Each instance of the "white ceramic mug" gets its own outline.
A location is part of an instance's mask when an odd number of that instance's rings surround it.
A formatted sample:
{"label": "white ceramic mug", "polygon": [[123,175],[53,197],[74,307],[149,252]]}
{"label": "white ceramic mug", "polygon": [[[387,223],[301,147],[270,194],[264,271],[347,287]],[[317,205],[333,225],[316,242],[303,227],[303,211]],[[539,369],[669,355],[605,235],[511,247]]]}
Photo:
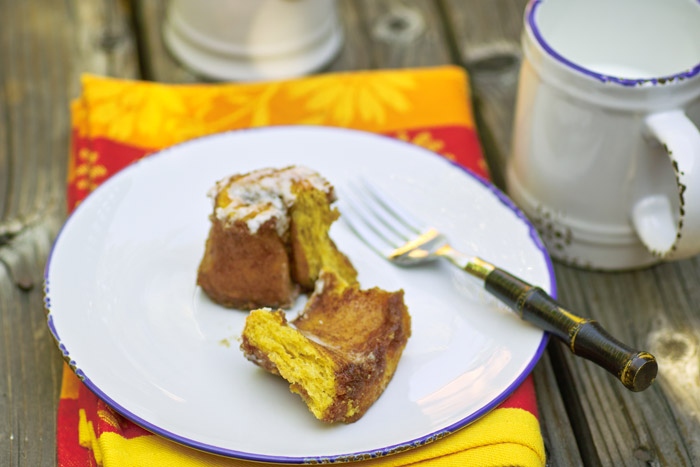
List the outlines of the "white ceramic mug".
{"label": "white ceramic mug", "polygon": [[335,0],[170,0],[163,28],[164,42],[176,58],[194,71],[207,77],[220,80],[252,81],[295,77],[315,71],[327,64],[338,52],[342,44],[342,30]]}
{"label": "white ceramic mug", "polygon": [[564,262],[593,269],[615,270],[637,268],[661,261],[690,257],[700,252],[700,50],[700,0],[531,0],[526,9],[522,41],[524,57],[520,74],[512,150],[506,173],[507,192],[538,228],[551,255]]}

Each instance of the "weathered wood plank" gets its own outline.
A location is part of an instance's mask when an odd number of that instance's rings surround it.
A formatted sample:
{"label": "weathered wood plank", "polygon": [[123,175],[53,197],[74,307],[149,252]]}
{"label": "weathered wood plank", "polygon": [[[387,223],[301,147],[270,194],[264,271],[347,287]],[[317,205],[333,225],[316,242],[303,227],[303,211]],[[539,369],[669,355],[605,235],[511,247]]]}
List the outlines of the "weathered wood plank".
{"label": "weathered wood plank", "polygon": [[581,429],[588,427],[592,434],[593,446],[582,446],[582,450],[597,450],[604,465],[697,465],[700,461],[697,435],[700,431],[700,388],[698,346],[700,339],[700,317],[697,313],[698,295],[697,284],[700,279],[700,260],[696,258],[637,271],[613,274],[583,271],[557,265],[561,301],[604,324],[611,333],[634,346],[648,349],[658,357],[660,368],[658,381],[647,391],[635,394],[625,390],[602,370],[578,359],[565,355],[563,364],[570,368],[572,379],[560,383],[570,385],[578,392],[586,418],[578,421]]}
{"label": "weathered wood plank", "polygon": [[[557,383],[549,357],[546,353],[533,371],[534,380],[538,402],[538,408],[540,415],[540,422],[547,455],[547,464],[553,466],[566,466],[575,467],[584,465],[577,448],[568,413],[567,408],[558,389]],[[549,346],[558,344],[555,342],[550,342]]]}
{"label": "weathered wood plank", "polygon": [[3,22],[0,44],[0,110],[3,116],[3,141],[0,159],[3,184],[0,193],[2,242],[0,242],[0,393],[0,439],[4,448],[0,451],[0,465],[49,465],[56,455],[51,443],[43,442],[55,436],[55,403],[58,393],[60,363],[55,360],[55,348],[45,323],[42,301],[42,272],[46,255],[52,238],[60,223],[59,208],[62,192],[59,180],[65,178],[65,162],[61,168],[57,161],[65,158],[67,143],[66,132],[57,132],[53,119],[66,110],[57,107],[61,98],[65,99],[65,89],[58,89],[53,80],[57,59],[68,54],[61,50],[63,36],[51,37],[49,30],[63,31],[54,24],[48,5],[32,5],[27,2],[5,2],[0,3],[0,10],[12,20]]}
{"label": "weathered wood plank", "polygon": [[55,464],[56,412],[61,379],[62,361],[47,326],[43,304],[43,270],[51,244],[65,217],[65,186],[69,140],[69,101],[79,93],[79,73],[85,72],[133,75],[135,62],[124,4],[114,0],[95,2],[54,2],[50,0],[13,1],[0,0],[0,9],[5,20],[0,31],[0,195],[0,447],[0,466],[22,465],[33,466]]}
{"label": "weathered wood plank", "polygon": [[[367,50],[371,60],[372,68],[397,68],[442,65],[451,62],[450,48],[438,6],[435,2],[422,0],[415,1],[395,0],[361,0],[356,2],[362,20],[359,26],[368,32],[364,35],[372,39]],[[347,25],[346,29],[351,35],[354,31],[352,25]]]}
{"label": "weathered wood plank", "polygon": [[443,0],[446,19],[454,36],[456,57],[469,72],[472,78],[475,97],[475,105],[482,142],[495,184],[501,188],[505,186],[502,170],[505,164],[510,146],[514,106],[520,62],[520,37],[523,14],[527,0],[476,0],[469,2],[468,6],[461,0]]}

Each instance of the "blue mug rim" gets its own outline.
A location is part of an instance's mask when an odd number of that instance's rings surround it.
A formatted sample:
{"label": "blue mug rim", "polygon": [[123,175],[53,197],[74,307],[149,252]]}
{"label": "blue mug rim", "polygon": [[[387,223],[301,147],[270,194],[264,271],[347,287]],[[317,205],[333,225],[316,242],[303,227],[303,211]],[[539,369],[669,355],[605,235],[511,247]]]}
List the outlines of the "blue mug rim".
{"label": "blue mug rim", "polygon": [[[529,27],[538,43],[548,54],[567,67],[604,83],[610,82],[630,87],[652,84],[651,85],[665,84],[692,78],[700,74],[700,62],[690,69],[674,74],[651,78],[622,78],[607,74],[599,73],[584,67],[568,59],[552,48],[544,38],[539,28],[535,19],[536,13],[538,9],[545,0],[531,0],[530,5],[526,14],[526,20]],[[700,0],[695,1],[700,7]]]}

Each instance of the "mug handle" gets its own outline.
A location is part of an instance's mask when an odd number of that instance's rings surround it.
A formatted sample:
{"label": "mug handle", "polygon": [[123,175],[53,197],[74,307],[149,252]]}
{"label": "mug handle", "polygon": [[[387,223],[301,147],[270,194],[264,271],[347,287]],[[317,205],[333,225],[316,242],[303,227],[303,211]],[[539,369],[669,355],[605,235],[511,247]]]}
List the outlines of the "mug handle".
{"label": "mug handle", "polygon": [[635,229],[641,240],[652,253],[662,259],[682,259],[700,253],[700,131],[682,110],[673,110],[649,115],[645,120],[646,129],[665,149],[673,167],[677,184],[680,210],[675,214],[670,200],[665,195],[650,195],[636,202],[632,210],[632,219]]}

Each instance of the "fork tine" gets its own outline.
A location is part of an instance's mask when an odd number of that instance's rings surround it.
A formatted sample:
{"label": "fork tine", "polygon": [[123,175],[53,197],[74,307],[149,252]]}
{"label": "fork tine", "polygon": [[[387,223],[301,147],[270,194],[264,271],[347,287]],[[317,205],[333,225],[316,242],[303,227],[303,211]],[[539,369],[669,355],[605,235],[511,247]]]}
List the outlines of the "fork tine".
{"label": "fork tine", "polygon": [[396,227],[393,227],[385,222],[382,215],[377,212],[377,207],[373,206],[367,195],[362,189],[355,187],[353,183],[350,183],[348,192],[344,195],[347,199],[349,207],[357,214],[364,224],[384,239],[386,244],[392,248],[395,248],[406,241]]}
{"label": "fork tine", "polygon": [[[398,203],[384,193],[377,187],[362,179],[361,181],[365,189],[372,198],[375,206],[380,206],[383,211],[402,226],[404,240],[408,240],[421,233],[425,230],[426,226],[407,211]],[[409,232],[405,232],[407,228]]]}
{"label": "fork tine", "polygon": [[342,218],[357,235],[371,248],[382,256],[387,257],[396,247],[396,242],[392,240],[386,239],[388,233],[380,234],[377,226],[369,222],[370,215],[365,213],[360,213],[359,202],[352,196],[344,193],[342,198],[338,201],[342,214]]}
{"label": "fork tine", "polygon": [[390,257],[396,249],[404,245],[422,232],[418,221],[389,197],[365,180],[361,178],[358,183],[349,182],[347,186],[348,190],[340,196],[339,203],[343,217],[355,233],[373,249],[384,256]]}
{"label": "fork tine", "polygon": [[362,205],[365,209],[365,218],[368,224],[372,225],[383,235],[392,240],[393,246],[397,247],[412,238],[415,234],[414,230],[409,229],[401,222],[397,220],[394,213],[388,211],[386,207],[376,197],[369,189],[369,185],[366,185],[355,189],[354,194],[362,203]]}

